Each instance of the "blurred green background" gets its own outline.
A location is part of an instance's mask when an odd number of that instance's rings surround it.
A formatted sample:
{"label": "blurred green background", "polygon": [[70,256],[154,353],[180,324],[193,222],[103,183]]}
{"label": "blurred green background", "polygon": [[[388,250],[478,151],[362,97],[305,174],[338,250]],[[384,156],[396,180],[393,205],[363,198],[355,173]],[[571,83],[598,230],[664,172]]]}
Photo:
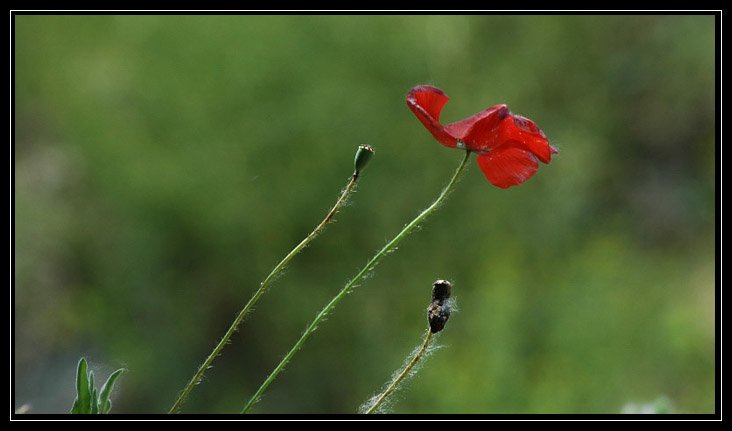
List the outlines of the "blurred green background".
{"label": "blurred green background", "polygon": [[357,144],[371,144],[377,153],[334,224],[295,259],[262,299],[183,406],[183,413],[237,413],[324,305],[374,254],[437,195],[463,156],[437,143],[405,105],[405,95],[415,84],[437,85],[451,97],[440,120],[452,123],[499,103],[536,122],[561,152],[524,185],[504,190],[489,185],[473,159],[450,199],[392,253],[330,314],[252,411],[256,413],[352,413],[384,384],[423,337],[432,281],[449,278],[459,308],[437,340],[441,346],[395,399],[393,413],[620,413],[626,405],[666,399],[677,413],[715,413],[715,16],[162,16],[14,16],[15,81],[14,214],[14,403],[37,413],[67,413],[72,406],[76,362],[84,355],[100,380],[119,367],[128,368],[114,389],[112,413],[164,413],[269,271],[325,216],[349,178]]}

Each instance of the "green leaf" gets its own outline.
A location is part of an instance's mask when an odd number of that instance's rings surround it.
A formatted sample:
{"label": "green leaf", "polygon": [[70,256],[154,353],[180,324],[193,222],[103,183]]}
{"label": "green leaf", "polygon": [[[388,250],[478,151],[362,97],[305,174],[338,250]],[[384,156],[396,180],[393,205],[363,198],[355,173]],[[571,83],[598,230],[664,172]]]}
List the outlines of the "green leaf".
{"label": "green leaf", "polygon": [[87,373],[87,361],[82,357],[78,364],[76,382],[77,396],[72,407],[71,414],[89,414],[91,411],[91,407],[90,403],[91,399],[91,395],[89,391],[89,383]]}
{"label": "green leaf", "polygon": [[88,389],[90,396],[90,406],[92,406],[96,403],[94,397],[95,386],[94,381],[94,372],[89,370],[88,375]]}
{"label": "green leaf", "polygon": [[75,399],[70,413],[73,414],[79,414],[80,407],[80,403],[78,397],[78,395]]}
{"label": "green leaf", "polygon": [[[97,391],[95,387],[92,386],[91,397],[91,409],[90,413],[93,414],[98,414],[99,410],[97,395]],[[93,376],[89,381],[93,382]]]}
{"label": "green leaf", "polygon": [[113,388],[115,381],[124,370],[125,369],[119,369],[112,373],[102,387],[99,395],[99,399],[100,413],[104,414],[108,413],[111,408],[111,402],[109,399],[110,394]]}
{"label": "green leaf", "polygon": [[106,403],[102,406],[100,406],[101,408],[101,413],[103,414],[107,414],[111,409],[112,402],[108,399],[104,402]]}
{"label": "green leaf", "polygon": [[109,412],[111,408],[111,402],[109,398],[111,392],[117,379],[125,369],[119,369],[112,373],[98,392],[95,386],[94,371],[87,372],[88,367],[85,358],[82,357],[78,365],[76,386],[77,384],[77,396],[73,404],[71,411],[72,414],[105,414]]}
{"label": "green leaf", "polygon": [[93,371],[89,371],[89,390],[91,399],[90,400],[90,414],[96,414],[98,410],[98,402],[96,388],[95,386],[94,373]]}

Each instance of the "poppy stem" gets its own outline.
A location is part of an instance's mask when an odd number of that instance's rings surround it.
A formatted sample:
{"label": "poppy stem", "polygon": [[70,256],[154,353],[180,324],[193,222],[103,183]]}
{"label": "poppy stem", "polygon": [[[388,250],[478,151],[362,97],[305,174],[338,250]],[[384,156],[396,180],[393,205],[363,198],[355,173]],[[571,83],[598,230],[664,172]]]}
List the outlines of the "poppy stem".
{"label": "poppy stem", "polygon": [[363,414],[372,414],[381,406],[386,399],[402,382],[410,373],[418,362],[424,355],[434,334],[431,330],[428,330],[424,340],[420,348],[416,352],[413,357],[398,376],[391,382],[385,391],[381,393],[371,406]]}
{"label": "poppy stem", "polygon": [[171,414],[177,412],[185,399],[189,394],[193,388],[200,380],[205,370],[208,369],[214,358],[218,355],[249,311],[266,290],[269,285],[284,268],[291,259],[297,254],[323,230],[326,224],[330,222],[354,187],[361,171],[357,168],[336,203],[323,220],[315,229],[292,250],[282,260],[263,281],[258,289],[245,306],[236,317],[230,327],[211,353],[197,371],[181,393],[169,412]]}
{"label": "poppy stem", "polygon": [[465,167],[471,153],[470,151],[466,151],[465,155],[450,181],[444,188],[435,201],[408,224],[368,262],[352,280],[346,284],[343,288],[325,307],[315,318],[291,349],[266,379],[242,410],[242,414],[247,413],[256,402],[262,394],[308,338],[315,330],[324,317],[336,306],[339,301],[349,294],[354,287],[378,262],[384,256],[393,248],[415,227],[437,208],[446,198],[453,189]]}

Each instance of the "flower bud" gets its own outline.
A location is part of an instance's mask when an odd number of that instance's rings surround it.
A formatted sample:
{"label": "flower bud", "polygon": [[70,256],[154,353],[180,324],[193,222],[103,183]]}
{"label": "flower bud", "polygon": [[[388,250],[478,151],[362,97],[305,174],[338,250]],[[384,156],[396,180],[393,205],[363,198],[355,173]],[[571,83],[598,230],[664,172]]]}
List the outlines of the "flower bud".
{"label": "flower bud", "polygon": [[354,169],[356,174],[358,174],[365,168],[372,157],[375,153],[373,148],[368,145],[363,144],[359,146],[357,152],[354,159]]}
{"label": "flower bud", "polygon": [[443,280],[438,280],[433,283],[432,300],[427,310],[427,315],[431,332],[434,333],[440,332],[444,327],[450,315],[451,309],[450,304],[451,286],[450,282]]}

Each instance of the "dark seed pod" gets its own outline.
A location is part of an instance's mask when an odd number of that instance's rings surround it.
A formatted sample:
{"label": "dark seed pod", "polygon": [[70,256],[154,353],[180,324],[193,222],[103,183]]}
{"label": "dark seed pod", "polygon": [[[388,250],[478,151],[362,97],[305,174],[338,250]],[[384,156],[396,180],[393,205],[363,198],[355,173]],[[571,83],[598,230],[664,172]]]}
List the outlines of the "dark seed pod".
{"label": "dark seed pod", "polygon": [[433,285],[432,296],[432,300],[427,310],[427,315],[431,332],[436,333],[443,329],[450,315],[450,304],[449,300],[451,293],[451,284],[445,280],[437,280]]}
{"label": "dark seed pod", "polygon": [[436,280],[433,285],[432,296],[432,301],[438,300],[439,301],[444,301],[450,298],[451,294],[451,282],[444,280]]}

